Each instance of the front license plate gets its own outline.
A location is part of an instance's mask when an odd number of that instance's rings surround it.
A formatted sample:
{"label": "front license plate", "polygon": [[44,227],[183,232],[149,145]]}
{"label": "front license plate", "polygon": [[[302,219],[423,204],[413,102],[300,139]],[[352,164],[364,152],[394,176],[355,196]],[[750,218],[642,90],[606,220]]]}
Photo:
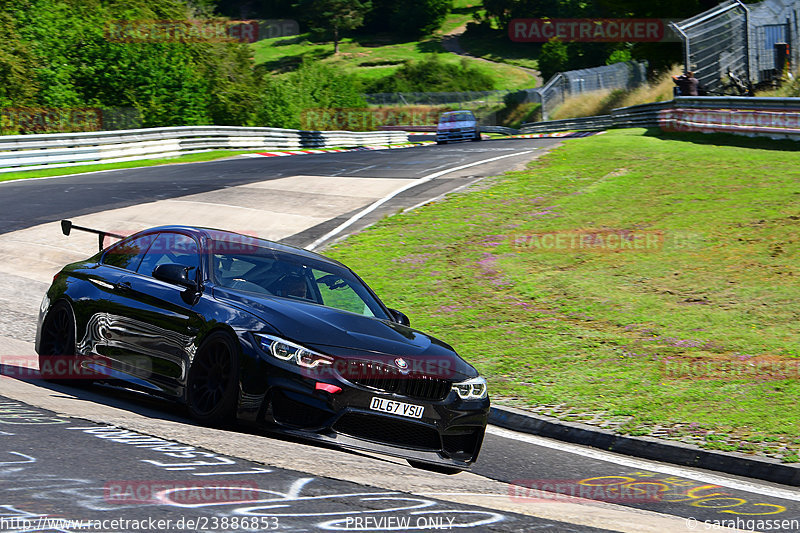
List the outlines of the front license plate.
{"label": "front license plate", "polygon": [[424,406],[415,405],[386,399],[378,397],[373,397],[370,405],[370,409],[387,413],[418,419],[422,418],[424,410]]}

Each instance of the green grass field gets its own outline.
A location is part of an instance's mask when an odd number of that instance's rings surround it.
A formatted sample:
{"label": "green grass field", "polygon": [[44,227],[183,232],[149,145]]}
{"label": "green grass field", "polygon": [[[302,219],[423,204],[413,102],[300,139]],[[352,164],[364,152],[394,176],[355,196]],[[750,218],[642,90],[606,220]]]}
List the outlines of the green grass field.
{"label": "green grass field", "polygon": [[[450,63],[459,63],[462,57],[447,53],[441,48],[441,36],[434,36],[418,42],[397,42],[389,40],[383,40],[378,36],[366,38],[345,38],[340,43],[340,54],[333,55],[333,42],[310,42],[308,33],[290,38],[278,38],[259,41],[253,44],[256,64],[276,73],[288,72],[297,67],[304,58],[321,61],[326,64],[350,73],[365,81],[381,78],[391,75],[407,60],[423,60],[427,54],[440,53],[443,61]],[[526,72],[509,64],[495,64],[473,59],[467,59],[479,68],[491,74],[495,81],[495,89],[517,89],[535,87],[535,79]]]}
{"label": "green grass field", "polygon": [[452,10],[443,24],[438,33],[446,33],[463,27],[468,23],[474,21],[475,14],[483,13],[483,9],[480,0],[454,0]]}
{"label": "green grass field", "polygon": [[497,62],[515,66],[538,69],[538,57],[541,50],[541,43],[524,43],[512,42],[503,32],[499,35],[475,35],[469,32],[460,37],[459,41],[463,49],[473,55]]}
{"label": "green grass field", "polygon": [[[419,41],[405,41],[393,39],[386,35],[364,35],[344,38],[340,42],[340,54],[333,55],[333,42],[312,42],[308,33],[292,37],[277,38],[258,41],[252,45],[256,64],[272,72],[281,73],[293,70],[306,58],[320,61],[355,75],[363,80],[368,81],[392,75],[406,61],[424,59],[428,53],[441,53],[445,62],[458,63],[461,58],[444,50],[441,45],[442,35],[462,27],[473,20],[473,15],[481,9],[478,0],[455,0],[452,11],[438,32]],[[494,64],[474,59],[468,60],[494,77],[497,90],[530,88],[535,86],[535,79],[528,73],[516,67],[513,60]],[[492,48],[490,43],[484,43],[481,48],[499,62],[507,45],[497,41],[498,48]]]}
{"label": "green grass field", "polygon": [[800,248],[800,144],[723,136],[655,134],[641,130],[624,130],[567,142],[560,148],[532,163],[528,169],[483,182],[479,188],[383,221],[325,252],[355,268],[389,305],[408,313],[414,326],[447,340],[489,379],[493,400],[565,419],[604,425],[622,433],[680,439],[713,449],[746,451],[797,461],[800,439],[797,405],[800,394],[800,323],[796,303],[800,298],[798,255]]}

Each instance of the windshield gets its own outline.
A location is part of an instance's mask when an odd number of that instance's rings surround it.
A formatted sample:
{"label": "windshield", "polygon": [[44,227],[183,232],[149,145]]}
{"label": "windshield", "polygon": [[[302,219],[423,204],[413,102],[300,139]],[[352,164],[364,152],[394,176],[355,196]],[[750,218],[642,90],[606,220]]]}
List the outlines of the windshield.
{"label": "windshield", "polygon": [[365,285],[347,269],[325,262],[260,246],[251,242],[246,245],[231,246],[231,242],[213,239],[211,259],[212,280],[219,286],[270,296],[302,301],[334,308],[370,317],[389,318],[380,304]]}
{"label": "windshield", "polygon": [[458,122],[469,121],[475,121],[475,117],[470,113],[464,112],[460,112],[462,113],[457,113],[442,115],[439,122],[442,123]]}

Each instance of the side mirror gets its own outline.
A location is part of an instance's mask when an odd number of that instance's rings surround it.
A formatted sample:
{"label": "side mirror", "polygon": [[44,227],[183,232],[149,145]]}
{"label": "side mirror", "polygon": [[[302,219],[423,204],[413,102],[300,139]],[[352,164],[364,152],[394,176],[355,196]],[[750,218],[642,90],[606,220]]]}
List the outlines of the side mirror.
{"label": "side mirror", "polygon": [[181,286],[188,289],[197,290],[197,284],[189,275],[189,271],[194,269],[194,267],[188,267],[178,264],[161,264],[155,268],[152,275],[156,279],[169,283]]}
{"label": "side mirror", "polygon": [[410,321],[408,317],[403,313],[395,309],[389,309],[393,321],[400,324],[405,326],[410,327]]}

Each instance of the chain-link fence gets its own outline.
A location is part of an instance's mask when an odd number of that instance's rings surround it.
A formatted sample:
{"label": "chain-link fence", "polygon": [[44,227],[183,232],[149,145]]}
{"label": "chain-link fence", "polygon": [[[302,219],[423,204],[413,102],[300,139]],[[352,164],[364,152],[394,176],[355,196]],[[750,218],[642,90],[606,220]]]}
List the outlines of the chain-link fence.
{"label": "chain-link fence", "polygon": [[798,19],[800,15],[800,3],[796,0],[766,0],[760,3],[744,5],[740,0],[729,0],[716,7],[673,25],[684,42],[684,61],[686,70],[693,71],[701,86],[711,94],[723,94],[742,89],[741,84],[734,83],[739,79],[746,85],[768,82],[780,77],[786,68],[795,68],[800,58],[800,52],[792,42],[792,36],[798,34]]}
{"label": "chain-link fence", "polygon": [[755,83],[769,81],[781,76],[785,69],[795,70],[800,60],[800,49],[797,42],[798,29],[798,19],[800,19],[800,3],[796,0],[768,0],[748,7],[750,11],[750,62],[752,66],[752,78]]}
{"label": "chain-link fence", "polygon": [[[563,103],[567,96],[572,95],[609,89],[631,89],[646,81],[647,63],[626,62],[593,68],[577,70],[556,74],[541,88],[526,89],[515,93],[515,99],[520,102],[528,101],[541,103],[543,119],[547,119],[548,115],[554,108]],[[452,104],[469,107],[503,102],[512,91],[490,91],[474,92],[431,92],[409,93],[377,93],[364,95],[370,105],[443,105]]]}
{"label": "chain-link fence", "polygon": [[646,81],[647,71],[647,63],[626,62],[587,69],[582,69],[556,74],[541,88],[525,90],[528,94],[525,100],[541,103],[543,120],[547,120],[551,112],[565,101],[568,96],[597,91],[613,89],[632,89]]}
{"label": "chain-link fence", "polygon": [[712,9],[673,25],[674,28],[684,41],[684,61],[686,70],[694,72],[702,88],[711,93],[723,91],[723,78],[735,76],[745,79],[749,79],[748,25],[749,11],[739,0],[729,0]]}

